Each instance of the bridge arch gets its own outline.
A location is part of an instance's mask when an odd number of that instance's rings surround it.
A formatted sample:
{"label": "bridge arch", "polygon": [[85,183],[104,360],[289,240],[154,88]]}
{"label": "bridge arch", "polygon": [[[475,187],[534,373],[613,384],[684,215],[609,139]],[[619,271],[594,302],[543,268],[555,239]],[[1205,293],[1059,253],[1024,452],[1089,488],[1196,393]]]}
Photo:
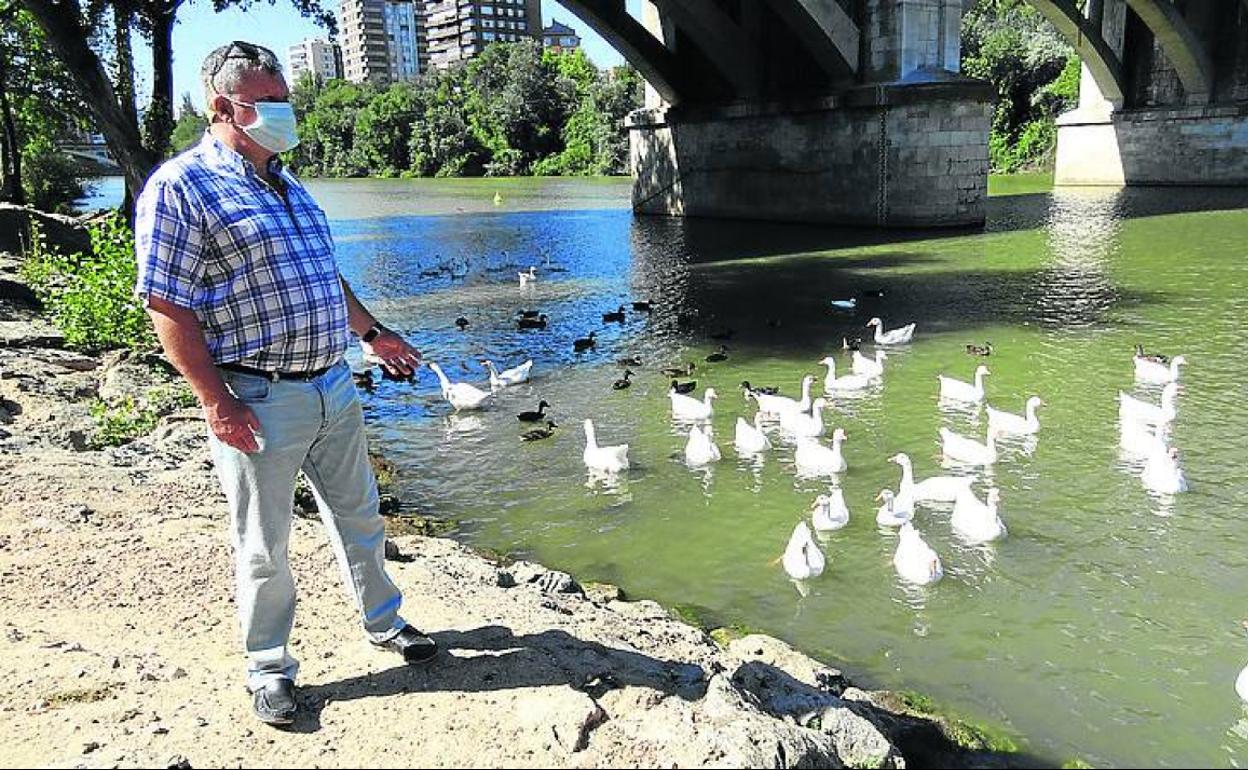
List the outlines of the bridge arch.
{"label": "bridge arch", "polygon": [[1212,94],[1212,79],[1213,67],[1205,47],[1176,6],[1169,0],[1126,0],[1127,4],[1140,18],[1153,34],[1171,65],[1175,68],[1187,96],[1192,101],[1207,101]]}
{"label": "bridge arch", "polygon": [[1105,40],[1100,30],[1093,25],[1074,4],[1073,0],[1026,0],[1029,4],[1042,14],[1074,49],[1090,73],[1104,98],[1118,107],[1124,104],[1124,81],[1121,62],[1118,56]]}

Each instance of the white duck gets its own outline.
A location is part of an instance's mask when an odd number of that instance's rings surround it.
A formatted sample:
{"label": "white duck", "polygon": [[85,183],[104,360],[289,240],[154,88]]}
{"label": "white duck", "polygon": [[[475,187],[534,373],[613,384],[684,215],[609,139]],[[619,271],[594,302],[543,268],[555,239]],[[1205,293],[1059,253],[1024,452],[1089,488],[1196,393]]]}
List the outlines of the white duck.
{"label": "white duck", "polygon": [[1180,374],[1179,367],[1187,364],[1184,355],[1178,355],[1171,359],[1169,365],[1164,364],[1147,356],[1137,355],[1133,356],[1135,379],[1140,382],[1158,384],[1165,384],[1178,381]]}
{"label": "white duck", "polygon": [[590,469],[610,473],[616,473],[629,468],[629,461],[627,455],[629,446],[625,444],[612,446],[601,446],[597,444],[595,427],[591,419],[587,419],[583,422],[586,439],[586,446],[583,453],[584,464]]}
{"label": "white duck", "polygon": [[880,318],[876,317],[870,320],[866,327],[875,327],[875,344],[880,345],[896,345],[909,343],[914,335],[916,324],[912,323],[896,329],[885,331]]}
{"label": "white duck", "polygon": [[907,522],[901,525],[898,544],[893,560],[896,571],[903,580],[920,585],[928,585],[939,581],[943,576],[943,570],[938,555],[923,539],[912,523]]}
{"label": "white duck", "polygon": [[435,362],[430,362],[429,366],[437,376],[440,382],[443,397],[456,411],[478,409],[484,408],[486,402],[493,394],[466,383],[451,383],[439,365]]}
{"label": "white duck", "polygon": [[890,489],[883,489],[875,499],[883,502],[877,511],[876,518],[877,526],[892,527],[900,526],[913,518],[913,508],[904,508],[898,507],[896,497]]}
{"label": "white duck", "polygon": [[782,430],[798,438],[814,438],[822,435],[825,428],[821,411],[827,406],[827,400],[821,397],[814,400],[812,406],[811,413],[796,411],[787,411],[780,414],[780,423]]}
{"label": "white duck", "polygon": [[995,444],[995,437],[992,431],[988,432],[986,444],[959,435],[942,426],[940,433],[942,444],[942,451],[947,458],[969,464],[978,465],[990,465],[996,463],[998,459],[998,454]]}
{"label": "white duck", "polygon": [[828,371],[824,380],[825,391],[847,391],[860,390],[870,387],[872,383],[872,378],[862,374],[850,374],[837,378],[835,369],[836,363],[833,357],[829,356],[822,359],[819,363],[827,367]]}
{"label": "white duck", "polygon": [[1141,478],[1146,488],[1162,494],[1175,494],[1188,491],[1188,486],[1185,475],[1179,463],[1179,456],[1177,448],[1167,447],[1163,441],[1158,440],[1153,443],[1144,468],[1141,474]]}
{"label": "white duck", "polygon": [[530,282],[534,282],[537,280],[536,269],[534,266],[530,266],[527,272],[521,272],[517,273],[519,281],[519,285],[523,287],[527,286]]}
{"label": "white duck", "polygon": [[713,388],[707,388],[704,394],[704,398],[700,400],[678,393],[673,388],[669,393],[674,418],[688,420],[710,420],[713,415],[713,400],[718,396]]}
{"label": "white duck", "polygon": [[940,386],[940,398],[975,403],[980,403],[984,400],[985,392],[983,385],[983,378],[991,373],[987,366],[979,365],[975,371],[973,384],[942,375],[938,375]]}
{"label": "white duck", "polygon": [[1033,435],[1039,431],[1040,425],[1036,413],[1037,408],[1044,405],[1044,401],[1037,396],[1032,396],[1027,400],[1025,408],[1025,417],[1016,414],[995,409],[990,406],[986,407],[988,418],[989,430],[998,434],[1005,433],[1017,435]]}
{"label": "white duck", "polygon": [[1248,706],[1248,666],[1245,666],[1240,672],[1236,680],[1236,692],[1244,703]]}
{"label": "white duck", "polygon": [[831,449],[819,443],[817,439],[808,437],[800,439],[795,453],[795,462],[799,469],[807,473],[824,474],[844,472],[847,468],[847,464],[843,456],[842,447],[846,435],[843,429],[837,428],[833,434],[833,443]]}
{"label": "white duck", "polygon": [[934,476],[915,483],[911,459],[904,453],[899,453],[888,460],[898,464],[902,470],[902,477],[899,487],[899,497],[910,502],[954,502],[961,491],[972,484],[973,478],[957,476]]}
{"label": "white duck", "polygon": [[743,418],[739,416],[736,421],[734,446],[737,452],[742,455],[755,454],[771,449],[771,444],[761,426],[762,412],[757,412],[752,425]]}
{"label": "white duck", "polygon": [[1129,420],[1120,422],[1120,447],[1131,455],[1147,457],[1154,451],[1154,447],[1159,444],[1164,451],[1166,447],[1165,440],[1166,433],[1165,426],[1151,426],[1145,423]]}
{"label": "white duck", "polygon": [[880,350],[876,350],[874,359],[863,356],[861,352],[857,351],[853,351],[851,369],[853,373],[869,377],[876,378],[882,377],[884,369],[883,362],[887,357],[886,351]]}
{"label": "white duck", "polygon": [[699,426],[695,425],[690,430],[689,437],[685,449],[685,458],[690,465],[699,466],[719,461],[721,457],[721,452],[714,442],[710,434],[709,428],[705,431]]}
{"label": "white duck", "polygon": [[788,411],[809,412],[812,404],[811,397],[811,390],[814,380],[812,375],[803,376],[801,391],[803,396],[800,401],[785,396],[764,394],[756,391],[747,391],[746,396],[755,400],[761,412],[767,415],[777,417]]}
{"label": "white duck", "polygon": [[499,373],[496,369],[494,363],[488,359],[483,362],[489,371],[491,387],[496,390],[524,383],[529,380],[530,371],[534,362],[530,359],[518,366]]}
{"label": "white duck", "polygon": [[951,517],[951,528],[966,541],[973,544],[989,542],[1003,537],[1007,534],[1006,529],[999,516],[998,509],[1001,494],[996,487],[988,490],[986,503],[980,501],[969,486],[962,489],[956,500]]}
{"label": "white duck", "polygon": [[1146,423],[1152,425],[1163,425],[1174,421],[1177,414],[1177,407],[1178,383],[1171,382],[1164,387],[1161,396],[1160,406],[1133,397],[1120,390],[1119,399],[1120,404],[1119,413],[1120,419],[1124,421],[1132,420]]}
{"label": "white duck", "polygon": [[785,571],[794,580],[805,580],[819,576],[825,569],[826,559],[815,542],[805,521],[801,521],[795,527],[784,552],[782,559]]}
{"label": "white duck", "polygon": [[849,520],[849,512],[844,500],[843,491],[837,486],[827,494],[817,496],[812,509],[812,523],[815,530],[819,532],[838,530],[847,525]]}

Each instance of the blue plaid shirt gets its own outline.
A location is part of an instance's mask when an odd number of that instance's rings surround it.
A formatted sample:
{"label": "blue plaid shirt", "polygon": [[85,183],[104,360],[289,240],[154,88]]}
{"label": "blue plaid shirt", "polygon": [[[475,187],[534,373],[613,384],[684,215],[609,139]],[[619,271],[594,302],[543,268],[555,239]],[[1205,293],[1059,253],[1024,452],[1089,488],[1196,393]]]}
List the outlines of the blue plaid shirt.
{"label": "blue plaid shirt", "polygon": [[342,356],[349,342],[346,301],[334,257],[334,246],[325,214],[296,178],[275,162],[271,172],[281,180],[284,196],[260,179],[251,163],[207,132],[201,143],[161,165],[148,180],[136,205],[137,296],[145,302],[153,296],[193,311],[201,323],[214,363],[239,363],[264,370],[305,371],[330,366]]}

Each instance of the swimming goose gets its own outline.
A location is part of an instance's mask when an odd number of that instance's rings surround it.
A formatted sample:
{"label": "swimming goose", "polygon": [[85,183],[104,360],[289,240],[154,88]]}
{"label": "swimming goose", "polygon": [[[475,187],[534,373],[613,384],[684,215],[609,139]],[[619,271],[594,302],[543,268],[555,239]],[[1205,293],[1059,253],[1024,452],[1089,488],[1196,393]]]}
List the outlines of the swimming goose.
{"label": "swimming goose", "polygon": [[959,435],[946,428],[941,427],[940,432],[943,453],[949,459],[975,465],[988,465],[996,463],[998,459],[994,433],[989,429],[986,444]]}
{"label": "swimming goose", "polygon": [[673,417],[677,419],[694,420],[710,420],[713,415],[713,400],[718,396],[713,388],[707,388],[702,401],[689,396],[669,391],[669,397],[671,402]]}
{"label": "swimming goose", "polygon": [[898,506],[896,497],[892,491],[884,488],[874,500],[883,502],[877,510],[876,518],[877,526],[892,527],[900,526],[913,518],[913,508]]}
{"label": "swimming goose", "polygon": [[586,438],[586,446],[583,453],[583,462],[588,468],[609,473],[615,473],[626,469],[630,466],[627,455],[629,447],[627,444],[608,446],[601,446],[597,444],[595,428],[591,419],[585,419],[584,424],[584,430]]}
{"label": "swimming goose", "polygon": [[898,544],[893,560],[896,571],[903,580],[919,585],[928,585],[939,581],[943,576],[943,570],[938,555],[923,539],[912,523],[907,522],[901,525]]}
{"label": "swimming goose", "polygon": [[808,412],[811,406],[811,388],[815,378],[811,375],[806,375],[802,381],[802,397],[800,401],[788,397],[777,395],[769,395],[756,391],[751,390],[746,393],[747,397],[753,398],[761,411],[768,415],[777,417],[789,411]]}
{"label": "swimming goose", "polygon": [[973,480],[969,477],[949,476],[938,476],[927,478],[920,482],[915,482],[911,460],[906,453],[899,453],[888,460],[896,463],[902,468],[902,478],[899,488],[899,498],[912,504],[918,502],[954,502],[961,491],[970,486]]}
{"label": "swimming goose", "polygon": [[761,427],[761,419],[762,413],[758,412],[755,416],[753,426],[742,417],[738,417],[736,423],[734,445],[738,454],[755,454],[771,448],[770,442]]}
{"label": "swimming goose", "polygon": [[620,305],[616,311],[612,312],[603,313],[602,318],[604,323],[612,323],[610,322],[625,323],[626,318],[624,305]]}
{"label": "swimming goose", "polygon": [[794,580],[805,580],[816,577],[824,571],[826,564],[826,559],[815,542],[805,521],[801,521],[796,526],[792,533],[782,558],[785,571]]}
{"label": "swimming goose", "polygon": [[1187,364],[1185,356],[1179,355],[1171,359],[1168,366],[1151,358],[1136,355],[1133,360],[1136,381],[1148,383],[1165,384],[1178,381],[1180,373],[1179,367]]}
{"label": "swimming goose", "polygon": [[1032,396],[1027,400],[1025,408],[1025,416],[997,410],[988,405],[987,409],[989,430],[999,434],[1004,433],[1019,435],[1031,435],[1037,433],[1040,427],[1036,413],[1036,409],[1045,403],[1037,396]]}
{"label": "swimming goose", "polygon": [[996,487],[988,490],[986,503],[980,501],[968,485],[962,489],[956,500],[951,517],[951,525],[954,532],[971,544],[986,543],[1006,536],[1007,531],[997,512],[1001,493]]}
{"label": "swimming goose", "polygon": [[861,374],[850,374],[837,378],[835,368],[835,359],[830,356],[820,359],[819,363],[829,368],[824,380],[825,391],[848,391],[865,389],[872,384],[871,378]]}
{"label": "swimming goose", "polygon": [[527,272],[521,272],[517,273],[519,280],[519,284],[522,288],[526,286],[531,282],[537,281],[536,268],[532,266],[530,266]]}
{"label": "swimming goose", "polygon": [[852,311],[856,309],[857,305],[857,298],[850,298],[848,299],[835,299],[830,301],[831,306],[839,310],[848,311]]}
{"label": "swimming goose", "polygon": [[1188,491],[1188,486],[1185,475],[1179,463],[1179,454],[1177,448],[1167,447],[1163,441],[1158,440],[1153,444],[1140,477],[1147,489],[1163,494],[1175,494]]}
{"label": "swimming goose", "polygon": [[574,351],[578,352],[582,352],[596,347],[596,332],[591,331],[586,338],[579,338],[574,340]]}
{"label": "swimming goose", "polygon": [[456,411],[478,409],[483,408],[488,400],[493,394],[466,383],[451,383],[439,365],[435,362],[429,362],[429,366],[435,373],[440,381],[443,398],[450,403]]}
{"label": "swimming goose", "polygon": [[870,320],[866,327],[875,327],[875,344],[880,345],[896,345],[909,343],[914,335],[916,324],[912,323],[896,329],[885,331],[880,318],[876,317]]}
{"label": "swimming goose", "polygon": [[1154,405],[1131,396],[1120,390],[1119,395],[1120,407],[1119,411],[1120,419],[1124,421],[1132,420],[1153,425],[1163,425],[1174,421],[1177,415],[1177,396],[1179,387],[1177,383],[1171,382],[1163,388],[1160,405]]}
{"label": "swimming goose", "polygon": [[1153,353],[1151,354],[1145,352],[1143,345],[1137,343],[1135,347],[1134,357],[1163,365],[1168,365],[1170,359],[1167,355]]}
{"label": "swimming goose", "polygon": [[612,387],[616,390],[621,390],[629,388],[631,385],[631,378],[634,374],[631,370],[626,369],[622,378],[614,381]]}
{"label": "swimming goose", "polygon": [[539,428],[524,432],[521,436],[521,440],[528,442],[546,439],[553,436],[554,430],[558,425],[552,421],[547,421],[547,426],[544,428]]}
{"label": "swimming goose", "polygon": [[802,472],[817,474],[835,474],[847,471],[847,464],[842,451],[842,445],[846,437],[844,429],[838,428],[833,433],[832,444],[830,448],[819,443],[817,439],[810,437],[800,437],[795,454],[795,463]]}
{"label": "swimming goose", "polygon": [[828,493],[817,497],[811,510],[813,527],[818,532],[834,531],[845,527],[848,523],[850,514],[844,500],[843,492],[839,487],[835,487]]}
{"label": "swimming goose", "polygon": [[990,374],[988,367],[981,365],[975,369],[973,384],[942,375],[937,375],[940,383],[940,399],[950,399],[973,403],[979,403],[983,401],[985,393],[983,385],[983,378]]}
{"label": "swimming goose", "polygon": [[524,383],[529,380],[530,371],[534,362],[530,359],[518,366],[499,373],[492,361],[486,360],[482,362],[487,368],[490,374],[491,387],[495,390]]}
{"label": "swimming goose", "polygon": [[706,356],[705,360],[712,363],[724,361],[728,359],[728,348],[721,344],[718,351],[707,356]]}
{"label": "swimming goose", "polygon": [[876,350],[874,359],[864,356],[856,350],[852,353],[852,362],[851,371],[855,374],[876,378],[882,377],[884,369],[883,362],[887,357],[886,351]]}
{"label": "swimming goose", "polygon": [[710,434],[709,427],[704,431],[702,427],[696,425],[691,427],[688,440],[685,449],[685,459],[691,465],[704,465],[721,460],[721,452],[714,442]]}
{"label": "swimming goose", "polygon": [[800,412],[793,410],[781,413],[780,418],[781,429],[798,438],[814,438],[822,435],[825,427],[822,416],[822,411],[827,405],[825,398],[818,398],[813,401],[811,413]]}
{"label": "swimming goose", "polygon": [[691,376],[695,368],[694,362],[690,362],[684,367],[669,367],[661,369],[661,373],[667,377],[686,377]]}

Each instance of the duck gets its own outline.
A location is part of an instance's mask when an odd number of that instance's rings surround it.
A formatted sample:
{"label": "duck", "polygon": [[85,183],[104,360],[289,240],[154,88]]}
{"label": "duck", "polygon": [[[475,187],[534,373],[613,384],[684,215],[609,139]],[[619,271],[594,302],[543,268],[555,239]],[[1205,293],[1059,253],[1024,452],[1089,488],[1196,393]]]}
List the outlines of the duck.
{"label": "duck", "polygon": [[711,438],[709,425],[705,431],[701,426],[696,425],[690,428],[689,437],[685,449],[685,457],[688,464],[697,466],[719,461],[722,454]]}
{"label": "duck", "polygon": [[774,386],[762,386],[754,387],[747,379],[741,382],[741,387],[746,393],[753,392],[768,395],[777,395],[779,392],[779,388]]}
{"label": "duck", "polygon": [[819,443],[817,439],[810,437],[803,437],[799,439],[795,455],[795,464],[802,470],[808,473],[825,474],[841,473],[847,470],[847,464],[842,451],[842,445],[846,437],[844,429],[838,428],[833,433],[832,444],[830,448]]}
{"label": "duck", "polygon": [[681,382],[673,378],[670,385],[670,390],[679,394],[688,394],[696,390],[697,385],[697,381],[693,381]]}
{"label": "duck", "polygon": [[524,422],[537,422],[545,419],[545,409],[551,406],[546,400],[541,400],[536,411],[525,411],[517,414],[517,420]]}
{"label": "duck", "polygon": [[1039,431],[1040,424],[1036,415],[1036,409],[1044,405],[1044,401],[1038,396],[1032,396],[1026,401],[1024,417],[1019,415],[995,409],[989,405],[986,406],[988,417],[989,430],[998,434],[1033,435]]}
{"label": "duck", "polygon": [[911,504],[918,502],[954,502],[961,490],[970,486],[973,480],[969,477],[951,476],[938,476],[927,478],[920,482],[914,480],[912,461],[906,453],[899,453],[888,459],[902,467],[902,478],[899,487],[899,496]]}
{"label": "duck", "polygon": [[876,522],[878,526],[887,527],[896,527],[912,520],[914,512],[913,508],[900,506],[894,493],[889,489],[883,489],[874,500],[883,504],[877,509]]}
{"label": "duck", "polygon": [[530,371],[533,365],[533,360],[529,359],[517,367],[505,370],[501,373],[497,371],[493,362],[487,359],[482,362],[488,369],[490,376],[491,388],[497,390],[507,387],[518,385],[527,382],[530,376]]}
{"label": "duck", "polygon": [[811,390],[814,380],[813,375],[807,375],[803,377],[801,390],[803,399],[798,400],[778,395],[768,395],[752,390],[746,392],[746,396],[755,400],[760,410],[770,416],[778,417],[784,413],[790,411],[806,412],[810,410],[811,404]]}
{"label": "duck", "polygon": [[612,386],[614,390],[623,390],[631,387],[631,382],[630,378],[635,374],[631,370],[626,369],[621,379],[615,380]]}
{"label": "duck", "polygon": [[536,282],[537,278],[536,271],[536,267],[530,266],[526,272],[521,272],[517,273],[519,281],[519,286],[524,287],[532,282]]}
{"label": "duck", "polygon": [[973,384],[942,375],[937,375],[940,385],[940,398],[975,403],[981,403],[984,399],[985,393],[983,385],[983,378],[990,374],[988,367],[980,364],[975,371]]}
{"label": "duck", "polygon": [[967,344],[965,347],[966,353],[969,355],[981,357],[987,357],[991,355],[993,351],[993,345],[989,342],[985,342],[985,344],[981,346],[972,344]]}
{"label": "duck", "polygon": [[913,323],[896,329],[885,331],[880,318],[874,317],[868,322],[867,327],[875,327],[875,345],[897,345],[911,342],[917,325]]}
{"label": "duck", "polygon": [[813,401],[811,413],[807,413],[793,410],[781,413],[780,421],[781,429],[798,438],[815,438],[822,435],[825,427],[822,417],[822,411],[827,405],[826,399],[818,398]]}
{"label": "duck", "polygon": [[1152,357],[1143,357],[1138,355],[1133,358],[1134,365],[1135,379],[1140,382],[1156,384],[1166,384],[1178,381],[1180,374],[1179,367],[1187,364],[1185,356],[1179,354],[1170,360],[1168,365],[1157,361]]}
{"label": "duck", "polygon": [[856,309],[857,305],[857,298],[849,298],[847,299],[834,299],[830,301],[831,306],[837,310],[848,311],[852,311]]}
{"label": "duck", "polygon": [[596,347],[596,332],[591,331],[586,338],[579,338],[574,340],[573,344],[575,352],[582,352]]}
{"label": "duck", "polygon": [[861,349],[862,339],[861,337],[856,337],[851,340],[844,336],[842,337],[842,350],[849,351],[858,351]]}
{"label": "duck", "polygon": [[847,391],[860,390],[870,387],[873,379],[865,375],[859,374],[850,374],[837,378],[836,373],[836,362],[832,356],[827,356],[818,362],[828,368],[824,381],[825,392],[832,391]]}
{"label": "duck", "polygon": [[921,535],[911,522],[905,522],[900,528],[898,545],[894,555],[893,563],[899,576],[907,582],[919,585],[929,585],[938,582],[943,576],[943,569],[938,555],[923,539]]}
{"label": "duck", "polygon": [[850,514],[844,500],[843,491],[838,487],[833,487],[829,493],[820,495],[816,499],[811,510],[812,524],[816,532],[824,532],[837,530],[846,526],[849,521]]}
{"label": "duck", "polygon": [[370,368],[361,372],[352,372],[353,381],[356,387],[366,392],[370,393],[374,391],[375,387],[375,382],[373,372]]}
{"label": "duck", "polygon": [[1179,454],[1177,448],[1166,446],[1163,441],[1158,440],[1153,444],[1141,475],[1141,479],[1145,487],[1155,492],[1163,494],[1175,494],[1188,491],[1189,487],[1184,473],[1179,463]]}
{"label": "duck", "polygon": [[614,322],[619,323],[624,323],[626,319],[625,309],[623,305],[620,305],[616,311],[604,313],[602,315],[603,322],[608,323]]}
{"label": "duck", "polygon": [[666,377],[678,377],[682,376],[686,377],[691,376],[695,368],[694,362],[690,362],[684,367],[669,367],[661,369],[661,373]]}
{"label": "duck", "polygon": [[460,316],[454,322],[456,327],[461,331],[466,330],[470,323],[466,317]]}
{"label": "duck", "polygon": [[1150,354],[1145,352],[1143,345],[1137,343],[1135,347],[1134,357],[1163,365],[1168,365],[1169,361],[1169,356],[1154,353]]}
{"label": "duck", "polygon": [[652,301],[633,301],[631,304],[633,310],[640,312],[652,312]]}
{"label": "duck", "polygon": [[704,398],[700,400],[673,391],[669,391],[673,415],[675,419],[696,420],[710,420],[713,415],[713,400],[718,396],[713,388],[707,388],[704,394]]}
{"label": "duck", "polygon": [[1177,397],[1179,387],[1177,383],[1172,382],[1165,385],[1162,391],[1160,405],[1155,405],[1145,401],[1135,398],[1119,390],[1119,398],[1120,404],[1119,413],[1121,421],[1135,421],[1153,425],[1165,425],[1174,421],[1177,415]]}
{"label": "duck", "polygon": [[792,533],[783,555],[782,560],[785,571],[794,580],[805,580],[820,576],[826,567],[826,559],[813,538],[807,523],[803,520],[797,524]]}
{"label": "duck", "polygon": [[520,330],[532,329],[546,329],[548,321],[546,314],[541,314],[537,318],[522,317],[517,320],[517,325]]}
{"label": "duck", "polygon": [[887,353],[882,350],[876,350],[873,358],[868,358],[855,349],[852,354],[851,371],[855,374],[873,378],[881,378],[884,370],[883,362],[887,357]]}
{"label": "duck", "polygon": [[629,468],[628,454],[629,446],[625,444],[610,446],[601,446],[597,444],[595,427],[591,419],[586,418],[583,425],[586,438],[586,446],[583,453],[583,461],[588,469],[610,473],[616,473]]}
{"label": "duck", "polygon": [[736,417],[734,446],[738,454],[746,455],[759,453],[771,449],[771,444],[761,426],[762,412],[757,412],[752,425],[742,417]]}
{"label": "duck", "polygon": [[721,344],[718,351],[707,356],[706,355],[705,361],[713,363],[725,361],[728,359],[728,348]]}
{"label": "duck", "polygon": [[998,454],[995,444],[995,434],[989,429],[986,443],[981,443],[975,440],[964,437],[942,427],[940,431],[943,453],[949,459],[975,465],[988,465],[996,463],[998,459]]}
{"label": "duck", "polygon": [[538,310],[527,309],[523,309],[519,313],[520,317],[529,319],[538,318],[540,314]]}
{"label": "duck", "polygon": [[528,442],[541,440],[552,437],[554,433],[554,429],[558,427],[556,423],[548,420],[545,428],[539,428],[524,432],[521,436],[521,440]]}
{"label": "duck", "polygon": [[430,362],[429,366],[438,378],[441,385],[443,398],[457,411],[479,409],[483,408],[493,394],[466,383],[451,383],[439,365],[435,362]]}
{"label": "duck", "polygon": [[629,367],[639,367],[643,366],[643,361],[638,357],[634,356],[630,356],[617,359],[616,364],[620,366]]}
{"label": "duck", "polygon": [[1000,499],[1000,492],[996,487],[988,490],[985,502],[981,502],[969,485],[962,489],[956,499],[951,518],[952,530],[968,543],[977,544],[989,542],[1005,537],[1007,533],[1005,526],[999,516],[998,508]]}

